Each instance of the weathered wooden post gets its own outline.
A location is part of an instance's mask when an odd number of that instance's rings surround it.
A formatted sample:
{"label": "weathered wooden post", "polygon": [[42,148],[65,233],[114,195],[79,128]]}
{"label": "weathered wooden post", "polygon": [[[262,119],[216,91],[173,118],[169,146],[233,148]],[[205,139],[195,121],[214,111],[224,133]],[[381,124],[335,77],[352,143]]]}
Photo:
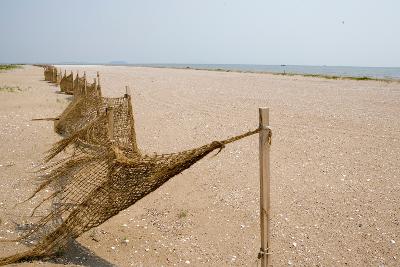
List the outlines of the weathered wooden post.
{"label": "weathered wooden post", "polygon": [[125,96],[126,98],[130,97],[130,91],[129,86],[126,86],[125,89],[126,93],[125,91]]}
{"label": "weathered wooden post", "polygon": [[[133,114],[132,101],[131,94],[129,86],[126,86],[125,89],[125,93],[124,97],[127,98],[128,106],[128,116],[131,118],[133,118]],[[132,122],[131,125],[131,137],[133,141],[133,145],[135,150],[138,151],[138,147],[137,146],[135,129],[134,122]]]}
{"label": "weathered wooden post", "polygon": [[56,75],[56,70],[53,66],[52,71],[52,78],[51,82],[54,82],[52,83],[56,82],[56,77],[57,73]]}
{"label": "weathered wooden post", "polygon": [[77,80],[76,85],[76,90],[75,89],[74,92],[75,94],[75,91],[77,92],[79,96],[81,95],[80,88],[79,72],[80,71],[77,71],[76,80]]}
{"label": "weathered wooden post", "polygon": [[108,122],[108,135],[111,141],[114,141],[114,112],[112,108],[113,107],[108,107],[107,106],[106,111]]}
{"label": "weathered wooden post", "polygon": [[74,92],[74,81],[73,72],[71,69],[71,75],[72,83],[71,81],[72,89],[71,88],[72,92],[73,94]]}
{"label": "weathered wooden post", "polygon": [[87,82],[86,71],[84,71],[84,82],[83,93],[86,97],[87,91]]}
{"label": "weathered wooden post", "polygon": [[97,95],[97,89],[96,91],[97,87],[97,80],[98,79],[94,78],[93,87],[94,92],[91,92],[92,94]]}
{"label": "weathered wooden post", "polygon": [[260,219],[261,241],[261,246],[259,254],[259,258],[261,259],[261,266],[266,267],[270,265],[270,250],[269,252],[270,244],[270,230],[269,226],[270,212],[270,149],[272,133],[269,127],[269,108],[259,108],[259,125],[260,129],[259,138],[259,152],[260,174]]}
{"label": "weathered wooden post", "polygon": [[57,83],[59,84],[60,83],[63,76],[62,75],[62,71],[60,67],[59,72],[57,79]]}
{"label": "weathered wooden post", "polygon": [[102,94],[101,93],[100,78],[99,72],[97,70],[97,86],[96,91],[97,89],[97,94],[100,98]]}

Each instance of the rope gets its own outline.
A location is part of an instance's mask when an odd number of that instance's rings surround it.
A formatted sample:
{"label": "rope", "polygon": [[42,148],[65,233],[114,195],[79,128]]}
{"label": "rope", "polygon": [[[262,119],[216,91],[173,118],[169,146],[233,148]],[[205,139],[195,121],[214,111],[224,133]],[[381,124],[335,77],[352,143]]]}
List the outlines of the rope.
{"label": "rope", "polygon": [[32,121],[55,121],[60,119],[58,118],[34,118],[36,119],[32,119]]}

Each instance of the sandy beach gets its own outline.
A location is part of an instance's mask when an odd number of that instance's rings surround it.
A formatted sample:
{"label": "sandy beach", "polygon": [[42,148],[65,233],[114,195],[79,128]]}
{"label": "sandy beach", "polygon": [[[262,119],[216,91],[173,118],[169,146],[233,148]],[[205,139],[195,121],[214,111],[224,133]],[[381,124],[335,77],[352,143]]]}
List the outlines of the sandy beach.
{"label": "sandy beach", "polygon": [[[169,153],[195,147],[254,129],[258,126],[258,107],[270,107],[270,123],[273,130],[271,153],[271,245],[273,266],[400,266],[400,82],[337,80],[297,76],[158,68],[106,66],[56,66],[63,69],[87,73],[90,82],[100,71],[103,96],[121,96],[128,84],[131,89],[138,144],[143,152]],[[260,243],[259,234],[259,183],[258,136],[253,136],[227,146],[218,156],[207,157],[131,207],[78,239],[72,250],[58,260],[43,262],[40,266],[57,266],[61,264],[74,266],[256,266]],[[56,117],[67,105],[72,97],[58,93],[59,87],[44,81],[42,68],[24,65],[22,69],[0,72],[0,240],[16,237],[16,225],[31,220],[30,211],[41,199],[36,199],[14,207],[16,203],[26,199],[34,190],[37,183],[33,172],[43,157],[43,153],[60,138],[53,130],[52,122],[30,120],[34,118]],[[26,247],[13,243],[0,243],[0,258],[22,250]],[[15,266],[37,266],[35,262],[19,264]]]}

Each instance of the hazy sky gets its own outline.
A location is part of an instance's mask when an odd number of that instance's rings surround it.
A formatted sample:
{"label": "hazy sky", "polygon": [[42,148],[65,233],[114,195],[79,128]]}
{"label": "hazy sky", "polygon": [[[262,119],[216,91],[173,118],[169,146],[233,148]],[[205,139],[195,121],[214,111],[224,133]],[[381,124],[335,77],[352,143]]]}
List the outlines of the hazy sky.
{"label": "hazy sky", "polygon": [[257,0],[122,0],[0,0],[0,63],[19,63],[46,62],[50,63],[78,61],[83,62],[104,63],[112,61],[125,61],[129,63],[214,63],[328,65],[370,66],[389,66],[400,67],[400,0],[277,0],[273,1]]}

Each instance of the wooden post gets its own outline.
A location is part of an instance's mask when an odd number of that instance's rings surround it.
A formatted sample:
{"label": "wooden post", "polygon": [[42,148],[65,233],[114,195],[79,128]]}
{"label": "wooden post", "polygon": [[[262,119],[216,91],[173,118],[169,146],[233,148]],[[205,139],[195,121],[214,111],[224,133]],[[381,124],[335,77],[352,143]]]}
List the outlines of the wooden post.
{"label": "wooden post", "polygon": [[125,92],[124,96],[127,100],[128,108],[128,115],[131,120],[131,136],[133,143],[134,149],[138,151],[138,147],[137,146],[135,129],[133,117],[133,113],[132,102],[131,94],[129,86],[126,86],[125,88],[126,92]]}
{"label": "wooden post", "polygon": [[74,81],[73,72],[71,69],[72,86],[72,93],[74,90]]}
{"label": "wooden post", "polygon": [[85,96],[87,93],[87,83],[86,72],[84,72],[84,87],[83,90],[84,88],[83,93]]}
{"label": "wooden post", "polygon": [[[97,81],[95,77],[94,79],[93,86],[94,94],[97,95]],[[93,92],[92,93],[93,95]]]}
{"label": "wooden post", "polygon": [[97,83],[99,87],[100,85],[100,80],[99,75],[100,77],[98,70],[97,72]]}
{"label": "wooden post", "polygon": [[261,246],[259,256],[261,259],[261,266],[264,267],[270,266],[269,248],[270,244],[270,231],[269,227],[270,211],[270,155],[271,133],[269,126],[269,108],[259,108],[259,125],[261,130],[259,134],[259,150],[260,172],[260,219],[261,241]]}
{"label": "wooden post", "polygon": [[97,70],[97,86],[96,91],[97,89],[97,94],[100,98],[102,94],[101,93],[100,78],[99,72]]}
{"label": "wooden post", "polygon": [[79,82],[79,71],[77,71],[76,80],[77,80],[76,87],[76,89],[77,87],[76,92],[79,92],[79,96],[80,94],[79,90],[80,91],[79,85],[80,87]]}
{"label": "wooden post", "polygon": [[126,86],[125,88],[126,92],[125,93],[125,97],[131,96],[130,95],[130,91],[129,86]]}
{"label": "wooden post", "polygon": [[106,112],[108,120],[108,135],[110,140],[113,141],[114,141],[114,118],[113,114],[114,112],[112,108],[111,107],[107,107],[106,110]]}

